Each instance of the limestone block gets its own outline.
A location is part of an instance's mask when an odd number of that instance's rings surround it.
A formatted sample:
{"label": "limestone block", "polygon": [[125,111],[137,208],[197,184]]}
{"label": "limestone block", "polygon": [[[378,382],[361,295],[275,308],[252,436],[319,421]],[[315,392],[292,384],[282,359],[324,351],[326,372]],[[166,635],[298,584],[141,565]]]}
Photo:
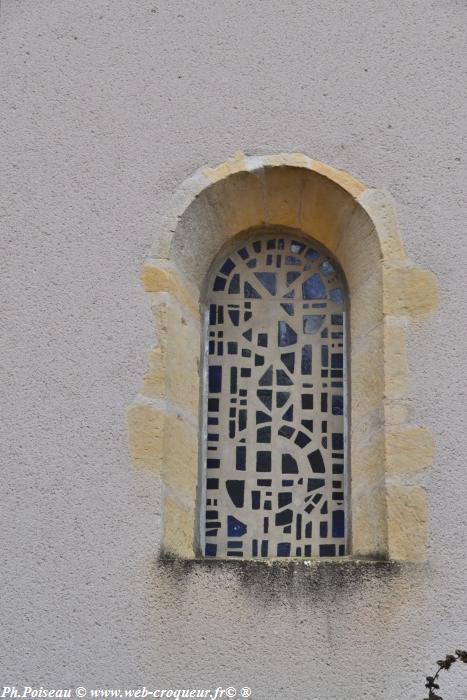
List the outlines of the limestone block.
{"label": "limestone block", "polygon": [[146,292],[166,292],[174,295],[181,304],[193,314],[194,318],[199,318],[199,314],[198,295],[194,293],[194,290],[187,287],[181,283],[173,269],[159,265],[151,261],[146,262],[141,271],[141,281]]}
{"label": "limestone block", "polygon": [[351,293],[367,282],[381,267],[381,250],[377,233],[371,220],[362,208],[356,206],[352,218],[348,222],[341,235],[336,252],[337,257],[345,272],[348,285]]}
{"label": "limestone block", "polygon": [[431,465],[433,459],[434,445],[432,437],[428,430],[417,426],[407,426],[391,430],[386,433],[386,463],[387,473],[391,475],[417,472],[426,468]]}
{"label": "limestone block", "polygon": [[163,550],[167,553],[186,558],[194,558],[195,554],[194,549],[194,515],[193,511],[185,509],[176,502],[171,496],[166,496],[164,503],[163,540]]}
{"label": "limestone block", "polygon": [[163,411],[149,404],[143,403],[135,403],[129,408],[128,415],[129,437],[129,446],[133,464],[138,467],[150,468],[160,472],[162,467],[164,432],[164,421],[165,417]]}
{"label": "limestone block", "polygon": [[408,373],[408,368],[405,324],[386,317],[384,325],[384,349],[385,397],[390,400],[405,398],[407,393]]}
{"label": "limestone block", "polygon": [[389,558],[404,561],[422,562],[426,560],[427,524],[427,497],[424,489],[417,486],[387,486],[388,539]]}
{"label": "limestone block", "polygon": [[351,384],[351,412],[352,430],[357,430],[365,433],[372,428],[378,428],[382,423],[383,416],[384,376],[384,343],[383,326],[379,325],[368,334],[352,344],[352,349],[350,366]]}
{"label": "limestone block", "polygon": [[398,222],[394,204],[392,197],[387,193],[380,190],[372,189],[367,189],[358,196],[358,202],[365,210],[372,220],[378,232],[382,255],[384,261],[396,261],[405,259],[405,254],[400,235]]}
{"label": "limestone block", "polygon": [[265,168],[264,172],[265,192],[265,215],[267,223],[295,228],[300,228],[300,215],[301,197],[305,175],[302,169],[287,167],[275,167],[273,168]]}
{"label": "limestone block", "polygon": [[228,181],[222,180],[215,183],[208,189],[206,195],[210,206],[215,213],[218,222],[218,226],[224,244],[231,237],[250,228],[266,223],[265,202],[265,185],[263,172],[239,172],[229,177]]}
{"label": "limestone block", "polygon": [[196,500],[196,490],[198,479],[198,427],[177,414],[168,413],[166,417],[164,428],[164,448],[162,468],[162,477],[163,481],[179,499],[193,508]]}
{"label": "limestone block", "polygon": [[158,396],[167,398],[172,404],[189,410],[196,416],[198,412],[199,389],[200,325],[175,302],[169,300],[153,306],[157,326],[159,345],[151,351],[149,358],[150,362],[150,368],[143,380],[142,394],[151,397]]}
{"label": "limestone block", "polygon": [[352,540],[351,551],[354,556],[359,556],[379,558],[386,558],[388,546],[387,537],[385,492],[383,484],[360,494],[352,499]]}
{"label": "limestone block", "polygon": [[384,432],[382,428],[378,429],[374,429],[368,433],[359,430],[357,426],[352,429],[351,442],[351,487],[352,495],[356,497],[374,487],[384,479],[385,471],[385,445]]}
{"label": "limestone block", "polygon": [[332,181],[312,171],[304,174],[300,210],[300,227],[303,231],[335,253],[339,240],[347,229],[356,209],[356,204],[354,198],[344,190],[336,187]]}
{"label": "limestone block", "polygon": [[382,292],[382,274],[379,266],[366,282],[350,293],[350,342],[352,343],[360,339],[366,335],[383,321]]}
{"label": "limestone block", "polygon": [[438,301],[438,287],[436,278],[430,271],[417,269],[412,267],[404,267],[384,266],[383,303],[384,313],[388,315],[415,315],[428,313],[436,308]]}
{"label": "limestone block", "polygon": [[238,152],[226,161],[215,167],[207,167],[202,169],[202,174],[212,182],[216,182],[226,178],[235,173],[247,170],[247,164],[246,157],[242,152]]}
{"label": "limestone block", "polygon": [[339,170],[328,165],[320,161],[314,160],[312,166],[313,170],[323,175],[332,182],[336,184],[343,189],[356,198],[366,190],[366,186],[362,183],[343,170]]}
{"label": "limestone block", "polygon": [[384,419],[386,426],[391,426],[400,425],[409,422],[411,415],[410,406],[407,401],[399,400],[384,400]]}

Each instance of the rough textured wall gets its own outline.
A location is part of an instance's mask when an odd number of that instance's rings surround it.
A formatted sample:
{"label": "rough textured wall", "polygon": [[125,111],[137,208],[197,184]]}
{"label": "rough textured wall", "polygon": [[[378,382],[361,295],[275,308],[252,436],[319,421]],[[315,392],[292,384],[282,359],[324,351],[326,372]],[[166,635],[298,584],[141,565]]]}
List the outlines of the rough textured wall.
{"label": "rough textured wall", "polygon": [[[5,682],[54,685],[196,687],[250,685],[256,698],[393,698],[423,697],[423,673],[440,654],[467,642],[465,535],[467,500],[464,418],[467,286],[465,282],[465,97],[465,4],[455,0],[332,2],[310,0],[169,0],[81,0],[4,0],[0,24],[2,60],[2,207],[2,431],[3,452],[1,528],[2,625],[0,665]],[[302,576],[246,574],[235,567],[182,567],[158,563],[159,495],[155,476],[129,468],[125,415],[146,366],[145,352],[153,341],[151,318],[137,275],[153,238],[154,223],[166,210],[174,187],[201,164],[216,164],[240,148],[250,153],[303,152],[352,173],[369,185],[387,188],[397,200],[405,243],[412,260],[438,274],[443,296],[438,314],[411,327],[410,352],[414,420],[431,429],[437,441],[436,465],[422,477],[430,496],[430,558],[427,566],[324,570]]]}

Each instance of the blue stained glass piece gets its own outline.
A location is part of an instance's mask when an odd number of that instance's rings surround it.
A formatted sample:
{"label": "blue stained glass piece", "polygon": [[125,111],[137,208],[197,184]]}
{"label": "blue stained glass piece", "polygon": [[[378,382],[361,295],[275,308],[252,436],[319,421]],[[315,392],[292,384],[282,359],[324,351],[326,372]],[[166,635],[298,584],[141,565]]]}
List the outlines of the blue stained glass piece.
{"label": "blue stained glass piece", "polygon": [[333,450],[343,450],[343,434],[341,433],[333,433],[332,436],[332,446]]}
{"label": "blue stained glass piece", "polygon": [[255,268],[257,264],[257,260],[256,259],[252,259],[247,262],[247,266],[250,268]]}
{"label": "blue stained glass piece", "polygon": [[288,421],[292,421],[293,419],[293,404],[292,404],[283,415],[282,418],[284,420]]}
{"label": "blue stained glass piece", "polygon": [[229,294],[236,294],[240,293],[240,278],[239,274],[234,274],[230,282],[228,290]]}
{"label": "blue stained glass piece", "polygon": [[227,523],[228,537],[240,537],[247,533],[247,525],[238,520],[234,516],[228,515]]}
{"label": "blue stained glass piece", "polygon": [[326,290],[325,286],[319,274],[315,273],[308,278],[302,285],[303,295],[303,299],[324,299],[327,297]]}
{"label": "blue stained glass piece", "polygon": [[332,395],[332,414],[335,415],[343,415],[343,396],[336,395]]}
{"label": "blue stained glass piece", "polygon": [[293,271],[294,272],[287,272],[286,276],[287,286],[289,286],[299,277],[301,273]]}
{"label": "blue stained glass piece", "polygon": [[213,543],[206,543],[205,548],[205,556],[216,556],[217,552],[217,545]]}
{"label": "blue stained glass piece", "polygon": [[276,406],[279,408],[285,405],[290,396],[290,393],[286,392],[277,392],[276,395]]}
{"label": "blue stained glass piece", "polygon": [[234,326],[239,326],[239,322],[240,314],[239,310],[228,310],[228,313],[231,320]]}
{"label": "blue stained glass piece", "polygon": [[235,266],[235,264],[230,257],[224,263],[220,269],[221,274],[229,275]]}
{"label": "blue stained glass piece", "polygon": [[297,335],[295,331],[284,321],[278,321],[278,343],[279,347],[283,347],[292,345],[297,342]]}
{"label": "blue stained glass piece", "polygon": [[246,248],[245,247],[238,250],[238,253],[243,260],[244,260],[249,257],[249,254]]}
{"label": "blue stained glass piece", "polygon": [[286,303],[288,304],[281,304],[281,307],[286,311],[288,315],[293,316],[294,314],[294,305],[292,304]]}
{"label": "blue stained glass piece", "polygon": [[285,256],[285,264],[288,265],[299,265],[301,264],[301,260],[298,258],[294,256]]}
{"label": "blue stained glass piece", "polygon": [[209,366],[209,393],[220,393],[222,389],[222,366]]}
{"label": "blue stained glass piece", "polygon": [[271,239],[267,241],[267,249],[270,250],[275,250],[276,248],[276,241],[275,239]]}
{"label": "blue stained glass piece", "polygon": [[260,294],[255,290],[249,282],[245,282],[244,285],[244,293],[246,298],[261,298]]}
{"label": "blue stained glass piece", "polygon": [[345,527],[344,510],[337,510],[332,513],[332,536],[336,538],[344,537],[345,531]]}
{"label": "blue stained glass piece", "polygon": [[305,246],[306,245],[297,241],[292,241],[291,246],[291,252],[296,254],[300,253],[304,250]]}
{"label": "blue stained glass piece", "polygon": [[329,295],[331,300],[332,301],[336,303],[342,303],[344,299],[344,293],[342,288],[336,288],[331,290]]}
{"label": "blue stained glass piece", "polygon": [[320,545],[319,555],[322,557],[335,556],[336,552],[336,546],[334,545]]}
{"label": "blue stained glass piece", "polygon": [[295,296],[295,290],[291,290],[291,291],[285,294],[284,293],[284,298],[294,298]]}
{"label": "blue stained glass piece", "polygon": [[319,256],[320,255],[317,251],[312,248],[309,248],[305,254],[305,258],[311,261],[312,261],[316,260]]}
{"label": "blue stained glass piece", "polygon": [[273,373],[272,365],[269,366],[269,367],[259,380],[259,386],[270,386],[272,385]]}
{"label": "blue stained glass piece", "polygon": [[244,496],[245,482],[242,478],[241,480],[226,480],[226,488],[230,498],[232,502],[235,506],[239,508],[243,508],[244,502]]}
{"label": "blue stained glass piece", "polygon": [[273,419],[269,415],[262,411],[256,411],[256,424],[260,424],[262,423],[269,422]]}
{"label": "blue stained glass piece", "polygon": [[261,252],[261,241],[257,241],[253,242],[253,248],[257,253]]}
{"label": "blue stained glass piece", "polygon": [[278,543],[277,546],[277,556],[283,557],[287,557],[290,556],[291,544],[289,543]]}
{"label": "blue stained glass piece", "polygon": [[214,281],[213,288],[214,291],[223,291],[225,287],[226,283],[226,279],[219,276],[217,276]]}
{"label": "blue stained glass piece", "polygon": [[320,269],[322,273],[323,274],[327,276],[333,274],[335,271],[335,269],[329,260],[324,260],[320,265]]}
{"label": "blue stained glass piece", "polygon": [[303,330],[305,334],[313,334],[317,332],[322,325],[325,319],[325,315],[305,315],[303,318]]}
{"label": "blue stained glass piece", "polygon": [[236,449],[236,469],[239,470],[245,470],[246,466],[246,447],[244,446],[237,446]]}
{"label": "blue stained glass piece", "polygon": [[318,473],[325,473],[325,467],[323,458],[319,449],[312,451],[308,456],[308,460],[311,468],[313,472]]}
{"label": "blue stained glass piece", "polygon": [[332,314],[331,317],[331,321],[333,325],[343,325],[343,315],[341,314]]}
{"label": "blue stained glass piece", "polygon": [[260,400],[268,409],[272,409],[272,391],[270,390],[261,389],[257,391],[257,395]]}
{"label": "blue stained glass piece", "polygon": [[312,345],[304,345],[302,349],[301,370],[302,375],[308,375],[312,374]]}
{"label": "blue stained glass piece", "polygon": [[265,288],[268,291],[274,296],[276,293],[276,272],[259,272],[254,274],[257,278]]}
{"label": "blue stained glass piece", "polygon": [[216,304],[210,304],[209,315],[209,324],[213,326],[216,322]]}
{"label": "blue stained glass piece", "polygon": [[287,453],[282,455],[282,474],[298,474],[299,472],[297,463],[294,457]]}
{"label": "blue stained glass piece", "polygon": [[343,368],[343,354],[341,353],[332,353],[331,356],[331,367],[335,369],[339,369]]}

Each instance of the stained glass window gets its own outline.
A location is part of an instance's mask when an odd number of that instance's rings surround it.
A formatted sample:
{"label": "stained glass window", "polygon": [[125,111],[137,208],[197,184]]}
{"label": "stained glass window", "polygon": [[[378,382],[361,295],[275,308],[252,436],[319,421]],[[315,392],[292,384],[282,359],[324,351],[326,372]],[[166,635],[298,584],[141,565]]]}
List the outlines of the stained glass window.
{"label": "stained glass window", "polygon": [[206,436],[204,461],[203,548],[205,556],[254,558],[277,557],[333,557],[345,554],[346,533],[345,500],[346,463],[345,454],[345,326],[346,292],[341,273],[325,251],[303,240],[281,233],[273,235],[262,235],[243,243],[218,265],[211,279],[207,296],[207,336],[206,384],[204,400]]}

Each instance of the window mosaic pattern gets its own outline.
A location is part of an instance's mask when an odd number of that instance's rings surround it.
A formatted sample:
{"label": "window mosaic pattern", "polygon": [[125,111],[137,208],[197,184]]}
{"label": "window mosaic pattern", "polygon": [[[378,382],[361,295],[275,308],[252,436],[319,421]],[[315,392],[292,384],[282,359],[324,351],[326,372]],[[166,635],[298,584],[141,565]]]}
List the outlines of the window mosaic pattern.
{"label": "window mosaic pattern", "polygon": [[204,552],[205,556],[255,558],[301,556],[333,557],[345,554],[345,448],[344,443],[345,353],[345,288],[340,274],[324,252],[302,241],[281,235],[258,238],[242,245],[224,260],[211,280],[207,303],[208,327],[207,372],[205,398],[206,442]]}

